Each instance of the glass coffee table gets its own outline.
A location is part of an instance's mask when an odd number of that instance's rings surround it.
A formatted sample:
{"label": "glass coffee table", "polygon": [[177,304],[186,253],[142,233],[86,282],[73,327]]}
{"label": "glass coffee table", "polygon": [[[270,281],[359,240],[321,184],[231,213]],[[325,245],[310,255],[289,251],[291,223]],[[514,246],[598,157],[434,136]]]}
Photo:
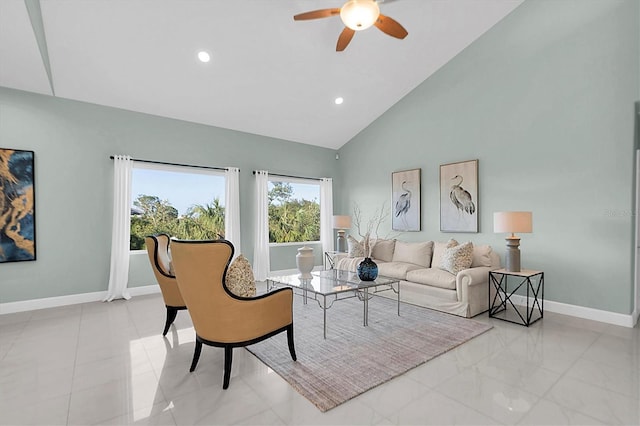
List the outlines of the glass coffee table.
{"label": "glass coffee table", "polygon": [[326,313],[335,301],[348,299],[356,297],[363,302],[363,326],[368,326],[368,300],[377,293],[391,290],[397,294],[397,312],[400,316],[400,284],[399,280],[382,276],[378,276],[375,281],[361,281],[355,273],[333,269],[331,270],[312,272],[312,278],[304,279],[297,275],[275,276],[267,278],[267,291],[277,287],[291,287],[296,294],[303,296],[303,303],[307,305],[308,299],[315,300],[323,310],[323,319],[324,337],[326,340]]}

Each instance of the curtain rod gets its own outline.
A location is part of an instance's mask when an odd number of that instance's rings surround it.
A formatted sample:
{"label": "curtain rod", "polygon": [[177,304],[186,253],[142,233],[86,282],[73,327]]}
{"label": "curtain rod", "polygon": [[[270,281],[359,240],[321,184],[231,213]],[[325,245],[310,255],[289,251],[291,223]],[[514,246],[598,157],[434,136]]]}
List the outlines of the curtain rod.
{"label": "curtain rod", "polygon": [[[268,172],[269,176],[285,177],[290,178],[300,179],[315,180],[320,181],[323,179],[321,178],[310,177],[298,176],[289,175],[273,173]],[[254,176],[256,173],[255,169],[253,172]]]}
{"label": "curtain rod", "polygon": [[[150,160],[145,160],[131,158],[132,161],[147,163],[164,165],[175,166],[195,168],[205,169],[220,170],[225,171],[228,169],[226,168],[215,167],[209,166],[189,165],[185,164],[173,163],[156,161]],[[110,156],[110,159],[114,159],[114,156]]]}

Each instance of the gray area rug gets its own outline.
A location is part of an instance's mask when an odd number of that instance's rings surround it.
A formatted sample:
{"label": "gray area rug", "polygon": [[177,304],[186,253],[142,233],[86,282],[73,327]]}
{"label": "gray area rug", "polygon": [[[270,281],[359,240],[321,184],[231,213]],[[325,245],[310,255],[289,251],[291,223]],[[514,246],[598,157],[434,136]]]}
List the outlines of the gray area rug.
{"label": "gray area rug", "polygon": [[363,327],[363,303],[356,298],[336,301],[327,312],[327,339],[323,340],[323,311],[313,299],[303,305],[301,296],[294,296],[294,336],[298,362],[292,362],[288,349],[285,332],[246,348],[282,377],[296,390],[324,412],[425,362],[489,330],[491,326],[483,323],[412,305],[401,303],[400,316],[397,315],[397,301],[376,296],[369,301],[369,327]]}

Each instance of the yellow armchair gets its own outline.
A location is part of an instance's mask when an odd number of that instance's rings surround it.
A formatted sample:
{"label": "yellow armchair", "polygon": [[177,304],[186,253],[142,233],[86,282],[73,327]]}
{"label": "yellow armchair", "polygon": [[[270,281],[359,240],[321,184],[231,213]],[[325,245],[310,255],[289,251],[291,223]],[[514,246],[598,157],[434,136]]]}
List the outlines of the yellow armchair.
{"label": "yellow armchair", "polygon": [[244,297],[233,295],[225,285],[226,272],[234,252],[233,244],[225,240],[203,241],[189,241],[173,240],[172,245],[172,257],[179,288],[193,322],[196,334],[196,345],[190,371],[194,371],[198,362],[203,344],[225,349],[223,390],[228,388],[231,370],[233,348],[253,344],[285,331],[287,332],[288,346],[292,359],[296,361],[293,333],[293,293],[291,288],[282,288],[269,293],[253,297]]}
{"label": "yellow armchair", "polygon": [[166,234],[158,234],[145,237],[145,241],[150,262],[157,281],[160,287],[167,311],[166,319],[163,336],[167,334],[169,328],[174,321],[179,310],[187,309],[178,287],[176,279],[171,270],[171,262],[169,254],[170,237]]}

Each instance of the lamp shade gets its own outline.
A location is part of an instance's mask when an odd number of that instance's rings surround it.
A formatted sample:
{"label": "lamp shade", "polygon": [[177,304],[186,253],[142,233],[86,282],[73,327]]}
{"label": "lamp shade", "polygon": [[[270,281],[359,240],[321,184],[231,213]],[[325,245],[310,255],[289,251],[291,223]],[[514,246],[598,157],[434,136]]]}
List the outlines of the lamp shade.
{"label": "lamp shade", "polygon": [[494,233],[532,233],[532,212],[516,211],[512,211],[510,212],[494,212]]}
{"label": "lamp shade", "polygon": [[333,218],[333,228],[336,229],[349,229],[351,226],[351,217],[346,215],[334,215]]}
{"label": "lamp shade", "polygon": [[378,4],[373,0],[350,0],[341,7],[340,16],[344,24],[349,28],[356,31],[367,29],[375,23],[379,16],[380,12]]}

